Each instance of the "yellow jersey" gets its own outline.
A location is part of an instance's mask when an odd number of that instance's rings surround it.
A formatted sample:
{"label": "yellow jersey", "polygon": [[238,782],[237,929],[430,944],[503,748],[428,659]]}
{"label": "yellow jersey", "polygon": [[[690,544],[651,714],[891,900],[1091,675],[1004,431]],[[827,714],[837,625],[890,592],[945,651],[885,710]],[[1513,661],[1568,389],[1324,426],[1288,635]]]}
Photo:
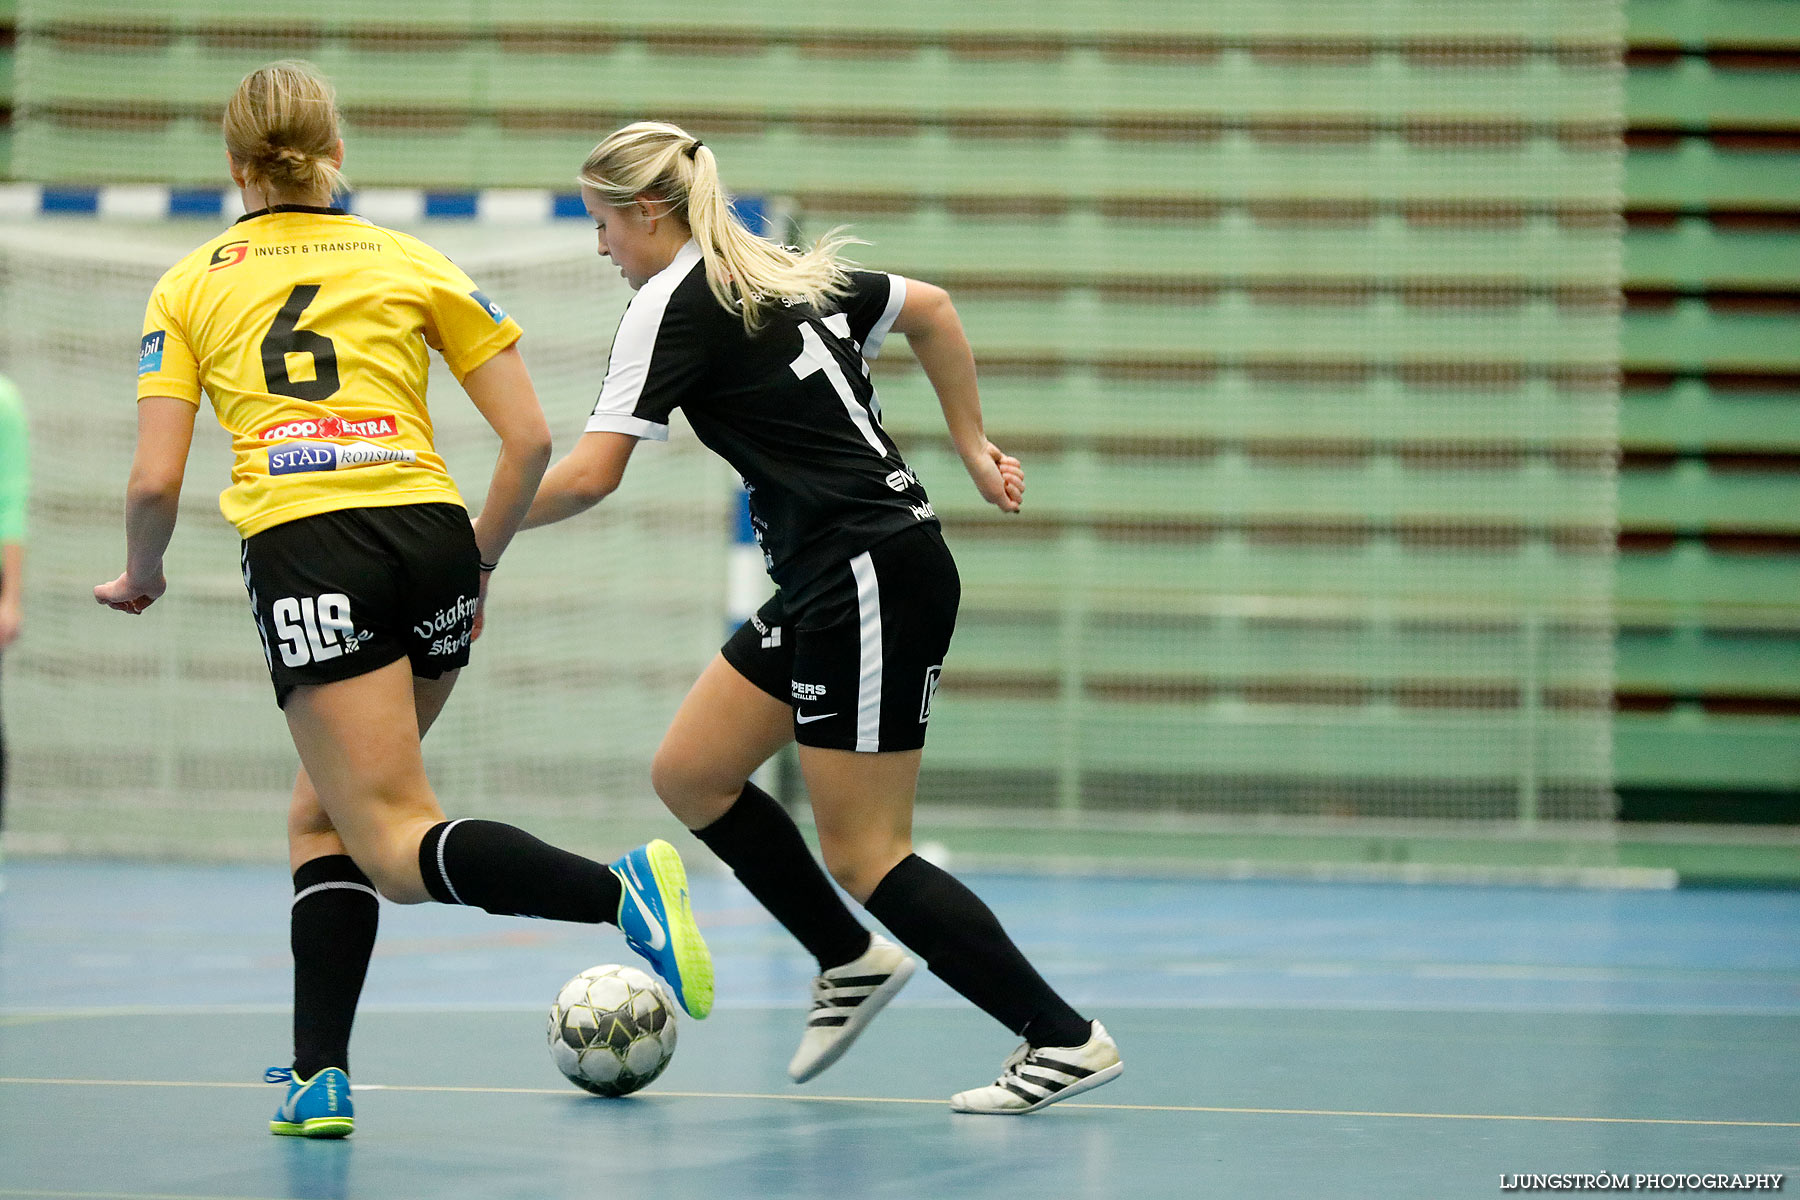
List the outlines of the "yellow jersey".
{"label": "yellow jersey", "polygon": [[203,388],[234,445],[231,485],[221,494],[221,510],[245,538],[277,524],[336,509],[463,501],[436,448],[425,398],[430,348],[438,351],[459,381],[522,336],[519,326],[446,257],[417,238],[377,226],[337,209],[283,205],[248,215],[174,265],[157,284],[147,307],[138,368],[138,396],[169,396],[198,405]]}

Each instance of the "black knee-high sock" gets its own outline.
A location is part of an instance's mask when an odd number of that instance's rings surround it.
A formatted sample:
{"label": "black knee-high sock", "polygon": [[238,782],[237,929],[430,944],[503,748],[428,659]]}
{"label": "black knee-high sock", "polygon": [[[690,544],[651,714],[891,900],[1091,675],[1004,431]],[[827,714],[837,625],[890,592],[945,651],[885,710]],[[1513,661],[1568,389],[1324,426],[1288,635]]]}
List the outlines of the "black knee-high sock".
{"label": "black knee-high sock", "polygon": [[515,827],[488,820],[462,819],[437,824],[426,832],[419,849],[420,868],[427,891],[439,902],[479,907],[491,913],[587,923],[616,922],[623,889],[608,867],[548,844]]}
{"label": "black knee-high sock", "polygon": [[821,972],[853,961],[869,948],[869,933],[845,905],[803,839],[799,829],[783,807],[755,784],[747,782],[733,806],[717,820],[694,834],[730,867],[751,894],[818,960]]}
{"label": "black knee-high sock", "polygon": [[918,954],[943,981],[1034,1046],[1070,1046],[1084,1044],[1090,1037],[1089,1025],[1043,979],[1014,944],[988,906],[950,874],[912,854],[895,866],[879,883],[865,904],[868,910]]}
{"label": "black knee-high sock", "polygon": [[376,937],[379,907],[378,896],[369,879],[347,855],[328,855],[305,862],[293,874],[295,897],[291,908],[290,939],[294,963],[294,1069],[298,1078],[307,1079],[328,1066],[348,1070],[347,1049],[357,1005]]}

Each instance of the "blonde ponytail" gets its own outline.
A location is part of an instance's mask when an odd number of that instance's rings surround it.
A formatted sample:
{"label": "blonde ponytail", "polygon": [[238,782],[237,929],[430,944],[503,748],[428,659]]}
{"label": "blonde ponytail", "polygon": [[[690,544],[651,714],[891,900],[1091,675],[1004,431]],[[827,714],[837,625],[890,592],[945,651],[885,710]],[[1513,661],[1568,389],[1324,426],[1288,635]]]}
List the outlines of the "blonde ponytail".
{"label": "blonde ponytail", "polygon": [[340,137],[334,89],[315,66],[302,60],[285,60],[266,65],[244,77],[228,103],[223,122],[225,142],[232,160],[242,169],[245,182],[268,195],[328,202],[332,195],[345,189],[345,181],[334,160]]}
{"label": "blonde ponytail", "polygon": [[676,125],[660,122],[637,122],[614,132],[589,154],[577,178],[614,207],[626,207],[641,197],[669,205],[667,212],[686,222],[701,252],[710,290],[723,307],[740,314],[747,330],[754,332],[763,325],[772,304],[818,307],[847,292],[849,262],[841,256],[844,248],[860,241],[839,229],[830,230],[805,251],[784,247],[751,232],[733,212],[711,149]]}

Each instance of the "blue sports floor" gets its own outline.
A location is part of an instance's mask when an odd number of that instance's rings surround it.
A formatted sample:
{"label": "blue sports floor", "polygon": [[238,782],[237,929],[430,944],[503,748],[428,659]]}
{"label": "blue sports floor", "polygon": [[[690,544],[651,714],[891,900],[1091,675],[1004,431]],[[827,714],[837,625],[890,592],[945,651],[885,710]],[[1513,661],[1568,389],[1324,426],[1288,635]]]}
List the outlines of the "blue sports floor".
{"label": "blue sports floor", "polygon": [[562,980],[595,962],[634,961],[616,931],[535,923],[434,906],[387,907],[352,1051],[358,1130],[346,1143],[274,1138],[264,1131],[280,1089],[259,1083],[263,1067],[288,1061],[287,879],[278,867],[208,867],[13,860],[0,899],[0,1197],[179,1200],[639,1197],[1383,1197],[1490,1197],[1529,1174],[1786,1174],[1785,1191],[1800,1184],[1800,892],[1708,891],[1634,892],[968,875],[1049,978],[1118,1037],[1127,1068],[1119,1082],[1026,1119],[951,1114],[947,1096],[992,1078],[1015,1039],[922,973],[843,1062],[805,1088],[783,1073],[803,1018],[809,963],[733,882],[702,875],[693,890],[717,964],[720,1005],[706,1022],[684,1021],[675,1061],[651,1090],[620,1101],[592,1099],[562,1082],[544,1049],[544,1013]]}

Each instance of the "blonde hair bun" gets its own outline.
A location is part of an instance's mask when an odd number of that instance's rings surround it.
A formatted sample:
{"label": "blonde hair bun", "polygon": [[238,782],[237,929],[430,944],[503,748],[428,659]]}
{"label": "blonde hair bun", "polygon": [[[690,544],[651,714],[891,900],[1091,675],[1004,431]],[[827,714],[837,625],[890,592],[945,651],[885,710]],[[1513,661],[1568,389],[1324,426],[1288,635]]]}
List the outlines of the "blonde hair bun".
{"label": "blonde hair bun", "polygon": [[346,187],[335,160],[340,138],[340,120],[333,87],[313,64],[300,60],[283,60],[262,66],[244,77],[228,103],[223,120],[224,137],[230,157],[242,170],[246,183],[271,196],[324,202]]}

